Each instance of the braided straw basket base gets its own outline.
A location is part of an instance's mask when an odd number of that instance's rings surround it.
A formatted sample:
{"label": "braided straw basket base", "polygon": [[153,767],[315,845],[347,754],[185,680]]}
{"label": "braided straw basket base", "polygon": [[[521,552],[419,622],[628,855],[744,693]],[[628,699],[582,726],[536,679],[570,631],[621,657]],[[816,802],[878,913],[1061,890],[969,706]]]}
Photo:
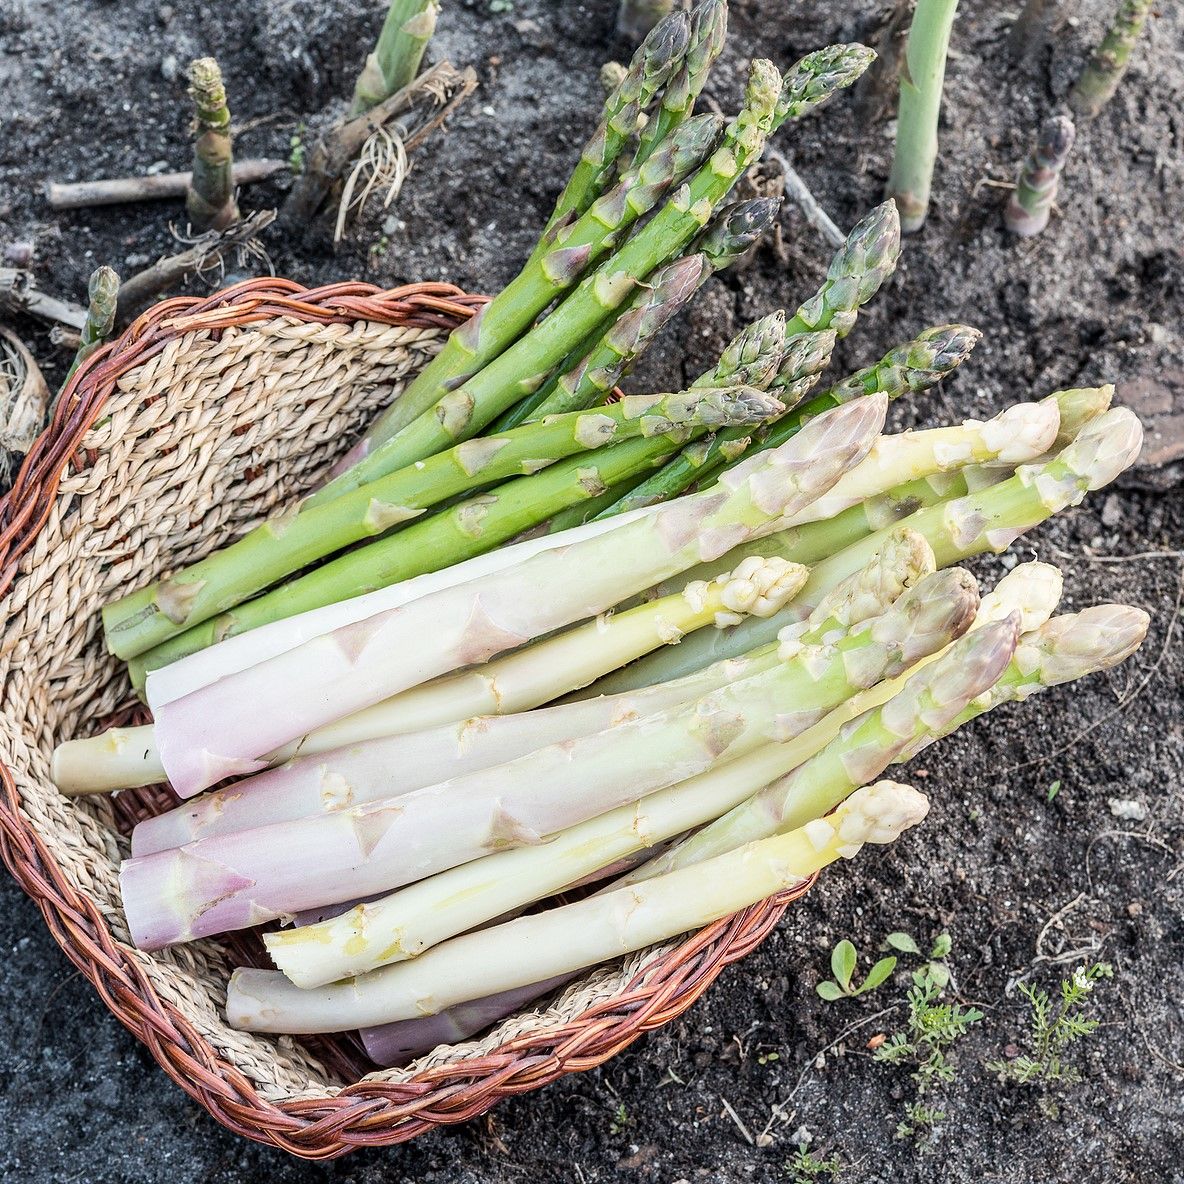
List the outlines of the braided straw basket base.
{"label": "braided straw basket base", "polygon": [[233,965],[262,960],[262,944],[251,934],[145,954],[130,946],[116,883],[130,825],[174,801],[163,787],[67,801],[49,781],[51,751],[58,741],[142,718],[120,665],[103,651],[99,610],[104,602],[221,546],[317,483],[361,427],[437,349],[444,335],[483,302],[447,284],[421,284],[385,292],[357,282],[307,290],[286,280],[247,280],[205,299],[175,298],[148,311],[118,340],[92,356],[74,377],[0,507],[0,612],[4,621],[0,723],[0,856],[41,910],[54,937],[118,1019],[146,1044],[165,1072],[227,1128],[307,1158],[331,1158],[357,1147],[399,1143],[432,1128],[478,1116],[502,1099],[596,1065],[685,1010],[728,964],[753,949],[774,926],[791,898],[790,893],[709,926],[687,940],[596,970],[539,1009],[513,1016],[479,1041],[439,1048],[406,1069],[371,1072],[354,1039],[273,1039],[230,1030],[223,1018],[225,984]]}

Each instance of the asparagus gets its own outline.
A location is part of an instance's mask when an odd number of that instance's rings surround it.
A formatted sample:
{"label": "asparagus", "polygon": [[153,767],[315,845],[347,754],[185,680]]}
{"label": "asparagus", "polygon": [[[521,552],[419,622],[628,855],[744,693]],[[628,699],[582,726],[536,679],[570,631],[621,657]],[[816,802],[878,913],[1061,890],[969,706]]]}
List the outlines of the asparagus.
{"label": "asparagus", "polygon": [[617,32],[622,36],[636,42],[645,37],[662,18],[670,14],[674,6],[674,0],[621,0],[617,16]]}
{"label": "asparagus", "polygon": [[[627,709],[601,701],[575,711],[533,712],[529,710],[663,644],[674,644],[693,629],[734,624],[748,611],[769,615],[792,597],[805,581],[807,569],[781,561],[753,559],[712,583],[692,582],[682,592],[575,628],[469,672],[462,672],[409,691],[370,710],[386,719],[377,737],[324,753],[324,742],[299,746],[306,755],[139,824],[133,834],[133,854],[140,856],[213,835],[230,833],[378,800],[509,761],[552,743],[606,729],[621,719],[622,710],[637,715],[636,699]],[[663,710],[682,702],[689,692],[664,700],[651,711]]]}
{"label": "asparagus", "polygon": [[439,0],[391,0],[375,49],[367,58],[363,69],[355,83],[349,118],[356,117],[413,82],[418,75],[423,56],[434,32],[440,9]]}
{"label": "asparagus", "polygon": [[967,634],[931,663],[907,679],[897,695],[842,727],[837,737],[819,753],[712,823],[627,877],[633,882],[706,861],[746,843],[805,825],[836,807],[858,786],[879,776],[900,754],[928,734],[942,731],[973,698],[998,682],[1017,647],[1020,617],[1016,614],[1006,620],[989,624]]}
{"label": "asparagus", "polygon": [[595,200],[630,138],[639,128],[642,116],[654,97],[680,66],[689,43],[690,25],[685,15],[679,12],[667,15],[652,28],[633,57],[623,81],[606,99],[600,123],[583,150],[571,177],[559,197],[547,223],[541,246],[545,243],[548,231],[563,224],[572,214],[579,215]]}
{"label": "asparagus", "polygon": [[[928,806],[925,797],[897,783],[884,782],[855,794],[831,817],[725,854],[695,869],[685,870],[453,939],[412,961],[343,983],[306,992],[293,986],[278,972],[238,969],[228,987],[227,1018],[233,1027],[250,1030],[309,1032],[369,1025],[440,1012],[480,994],[510,990],[601,962],[665,940],[733,913],[770,895],[796,886],[837,858],[852,858],[865,842],[887,843],[923,818]],[[474,965],[483,969],[479,981],[471,974]]]}
{"label": "asparagus", "polygon": [[1021,237],[1030,237],[1041,233],[1046,227],[1058,191],[1059,177],[1075,139],[1075,125],[1067,116],[1056,116],[1046,120],[1041,127],[1032,152],[1023,165],[1016,188],[1005,207],[1004,219],[1007,230]]}
{"label": "asparagus", "polygon": [[386,462],[396,467],[411,463],[477,431],[520,398],[531,393],[580,340],[586,339],[662,262],[679,252],[709,220],[712,211],[759,154],[779,108],[782,85],[803,93],[802,101],[792,108],[795,114],[826,99],[834,86],[846,85],[858,75],[852,63],[866,64],[864,54],[844,48],[842,53],[810,55],[790,71],[783,85],[770,62],[756,61],[751,66],[744,108],[727,126],[720,146],[707,163],[667,201],[651,220],[594,272],[584,277],[552,314],[476,374],[441,399],[436,406],[403,428]]}
{"label": "asparagus", "polygon": [[[563,458],[596,450],[626,439],[666,435],[685,425],[726,423],[767,412],[770,400],[758,395],[754,401],[743,387],[737,390],[697,390],[674,394],[627,396],[609,408],[558,416],[508,433],[474,439],[307,510],[282,513],[221,550],[163,580],[107,604],[103,611],[105,638],[109,650],[124,659],[140,654],[190,627],[239,604],[256,593],[325,556],[419,518],[431,506],[487,485],[534,473]],[[425,533],[437,532],[438,518]]]}
{"label": "asparagus", "polygon": [[[528,407],[532,400],[524,400],[527,407],[523,414],[531,419],[589,405],[606,397],[638,352],[669,318],[664,315],[659,323],[650,318],[639,346],[635,345],[631,352],[621,356],[614,342],[623,321],[628,334],[630,312],[626,312],[605,334],[600,343],[573,371],[560,377],[535,408]],[[775,219],[778,206],[777,199],[756,199],[727,205],[716,216],[695,245],[704,265],[697,278],[696,288],[716,272],[728,266],[759,240]],[[764,388],[760,381],[746,382],[738,366],[721,376],[718,386],[751,385]],[[647,287],[658,284],[667,268],[661,268],[647,282]],[[644,289],[635,300],[644,301],[648,294]],[[606,369],[602,363],[607,353],[610,362]],[[709,385],[697,380],[696,386]]]}
{"label": "asparagus", "polygon": [[186,207],[190,225],[195,231],[222,230],[240,220],[234,192],[230,115],[221,72],[215,60],[208,57],[194,60],[189,67],[189,93],[195,105],[195,139],[192,177],[186,196]]}
{"label": "asparagus", "polygon": [[1047,398],[1057,403],[1060,415],[1060,427],[1056,443],[1056,448],[1062,448],[1070,444],[1087,424],[1109,410],[1114,394],[1113,384],[1095,388],[1074,388],[1056,392]]}
{"label": "asparagus", "polygon": [[1153,0],[1120,0],[1116,13],[1106,35],[1093,54],[1069,94],[1070,105],[1079,116],[1088,119],[1095,118],[1114,95],[1129,65],[1130,57],[1146,22],[1154,7]]}
{"label": "asparagus", "polygon": [[103,265],[92,272],[88,285],[88,305],[85,321],[80,332],[80,342],[71,366],[63,383],[64,388],[81,364],[111,336],[114,326],[120,282],[119,276],[111,267]]}
{"label": "asparagus", "polygon": [[[663,90],[661,103],[641,132],[635,162],[645,159],[669,132],[690,116],[714,62],[724,47],[727,24],[727,5],[725,0],[705,0],[690,13],[690,31],[687,49],[681,64]],[[623,0],[622,13],[628,1]]]}
{"label": "asparagus", "polygon": [[[949,501],[920,510],[903,521],[929,540],[942,567],[985,552],[1002,552],[1018,537],[1061,510],[1079,504],[1086,493],[1104,487],[1133,462],[1142,446],[1142,429],[1132,412],[1118,407],[1088,421],[1077,438],[1047,462],[1021,466],[1012,477]],[[741,653],[772,640],[779,629],[797,619],[828,586],[858,567],[880,547],[888,527],[817,563],[803,591],[788,608],[753,629],[750,621],[718,634],[711,644],[703,644],[703,634],[688,638],[672,653],[650,656],[588,689],[590,693],[616,693],[687,674],[719,659]],[[723,562],[732,566],[739,556],[731,553]]]}
{"label": "asparagus", "polygon": [[1148,614],[1141,609],[1117,604],[1107,604],[1089,608],[1081,612],[1053,617],[1022,635],[1014,657],[996,684],[971,701],[952,721],[906,748],[897,759],[897,764],[911,759],[917,752],[956,729],[1004,703],[1023,702],[1036,693],[1118,665],[1134,653],[1143,642],[1150,622]]}
{"label": "asparagus", "polygon": [[[805,507],[865,455],[883,422],[887,401],[873,396],[822,415],[788,445],[729,471],[711,491],[684,499],[596,537],[557,551],[543,551],[511,569],[417,599],[307,643],[161,708],[156,717],[156,734],[163,763],[175,790],[185,797],[226,777],[260,771],[264,754],[311,730],[451,670],[485,660],[563,626],[605,610],[661,580],[774,528],[779,520]],[[241,703],[264,704],[264,708],[245,719]]]}
{"label": "asparagus", "polygon": [[[768,418],[781,404],[753,388],[729,388],[710,392],[697,392],[671,404],[682,407],[679,420],[652,416],[644,435],[630,431],[624,445],[582,453],[468,499],[340,556],[308,573],[177,633],[167,613],[158,613],[148,624],[163,640],[146,654],[153,665],[229,635],[379,589],[478,555],[542,522],[556,509],[595,495],[632,468],[638,457],[665,455],[685,439],[696,420],[706,423]],[[134,644],[143,653],[141,618],[131,614],[126,633],[109,633],[109,644],[130,652]],[[597,413],[575,413],[577,418],[607,429],[610,420]],[[378,533],[414,515],[393,512],[373,533]],[[363,497],[378,482],[356,491]],[[300,531],[320,540],[323,532]],[[332,512],[337,501],[317,508]]]}
{"label": "asparagus", "polygon": [[[793,739],[859,690],[898,674],[932,646],[934,631],[949,629],[952,589],[943,585],[940,596],[921,594],[893,620],[876,619],[836,640],[783,648],[783,660],[773,667],[678,708],[618,725],[606,731],[546,746],[504,764],[419,789],[264,828],[208,838],[124,863],[120,873],[124,907],[135,943],[146,950],[377,892],[387,891],[486,854],[544,840],[583,821],[742,756],[766,744]],[[969,624],[976,601],[967,593],[953,598],[956,612]],[[360,780],[381,795],[384,783],[379,769]],[[291,852],[315,853],[315,871],[306,859],[289,859]]]}
{"label": "asparagus", "polygon": [[[733,760],[568,829],[544,845],[501,852],[422,880],[388,897],[359,906],[326,922],[267,937],[268,950],[278,967],[301,987],[313,987],[419,954],[428,947],[563,888],[594,872],[714,819],[764,785],[793,735],[786,734],[780,741]],[[888,668],[899,670],[940,648],[971,622],[976,599],[973,580],[964,573],[946,572],[924,581],[884,617],[868,621],[839,641],[848,655],[877,653],[876,660],[861,668],[860,683],[869,681]],[[815,663],[825,653],[817,627],[801,640],[814,643],[794,650],[793,662]],[[796,714],[792,733],[802,735],[806,722],[826,712]],[[780,671],[745,679],[748,684],[772,686]],[[888,667],[883,646],[898,643],[903,651]],[[851,643],[877,636],[871,647]]]}
{"label": "asparagus", "polygon": [[900,92],[895,151],[886,193],[899,206],[903,232],[911,233],[921,229],[927,215],[933,171],[938,149],[937,133],[949,40],[959,0],[918,0],[908,35],[905,68],[900,75]]}

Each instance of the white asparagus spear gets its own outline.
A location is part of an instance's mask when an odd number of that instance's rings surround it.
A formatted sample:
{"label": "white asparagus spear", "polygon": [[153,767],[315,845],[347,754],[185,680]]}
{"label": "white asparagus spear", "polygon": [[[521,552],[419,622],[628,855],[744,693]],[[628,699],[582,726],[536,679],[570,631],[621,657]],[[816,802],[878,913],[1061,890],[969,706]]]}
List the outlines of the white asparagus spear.
{"label": "white asparagus spear", "polygon": [[455,938],[414,959],[346,982],[307,991],[294,986],[279,972],[236,969],[228,988],[227,1019],[234,1028],[256,1031],[303,1033],[336,1031],[436,1013],[472,997],[475,989],[492,994],[589,966],[653,945],[731,914],[780,891],[794,887],[836,859],[853,857],[864,843],[887,843],[923,819],[929,806],[923,795],[896,782],[882,782],[854,793],[834,814],[787,833],[758,841],[694,867]]}

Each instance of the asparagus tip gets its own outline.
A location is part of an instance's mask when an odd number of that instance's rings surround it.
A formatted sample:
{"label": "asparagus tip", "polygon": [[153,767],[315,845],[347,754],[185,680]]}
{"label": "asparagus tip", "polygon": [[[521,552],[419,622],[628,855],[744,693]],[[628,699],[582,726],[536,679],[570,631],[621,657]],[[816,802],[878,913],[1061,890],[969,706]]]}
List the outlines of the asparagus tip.
{"label": "asparagus tip", "polygon": [[[839,853],[842,858],[852,859],[865,843],[884,844],[892,842],[904,831],[920,823],[928,814],[929,802],[926,796],[910,786],[890,780],[884,780],[858,789],[839,806],[833,815],[810,824],[810,838],[813,843],[833,841],[835,835],[840,841]],[[817,822],[825,823],[829,833],[824,835]]]}
{"label": "asparagus tip", "polygon": [[1022,632],[1027,633],[1045,623],[1052,615],[1060,601],[1063,591],[1063,575],[1057,567],[1050,564],[1033,561],[1018,565],[999,580],[992,591],[983,597],[977,619],[980,624],[1001,620],[1017,610],[1020,614]]}

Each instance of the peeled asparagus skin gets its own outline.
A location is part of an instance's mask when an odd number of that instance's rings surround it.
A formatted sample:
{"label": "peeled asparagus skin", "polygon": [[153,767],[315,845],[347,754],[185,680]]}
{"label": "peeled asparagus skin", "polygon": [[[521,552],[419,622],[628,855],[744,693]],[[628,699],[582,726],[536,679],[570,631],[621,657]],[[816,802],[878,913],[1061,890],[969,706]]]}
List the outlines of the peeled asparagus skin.
{"label": "peeled asparagus skin", "polygon": [[886,400],[871,398],[854,402],[818,418],[790,444],[729,470],[709,491],[671,503],[620,528],[566,548],[541,552],[515,567],[420,598],[314,640],[161,708],[154,728],[161,758],[175,791],[185,798],[227,777],[248,775],[264,768],[266,754],[312,730],[447,672],[483,661],[575,621],[590,618],[663,579],[768,531],[827,491],[844,471],[864,458],[884,420]]}
{"label": "peeled asparagus skin", "polygon": [[227,1017],[233,1027],[259,1031],[314,1032],[370,1025],[438,1013],[473,996],[511,990],[637,950],[702,926],[796,884],[836,859],[853,857],[865,842],[886,843],[923,818],[929,805],[923,796],[898,783],[884,782],[852,796],[830,819],[817,819],[809,826],[731,851],[697,868],[674,873],[453,939],[416,959],[346,982],[308,991],[294,987],[278,972],[237,969],[228,988]]}
{"label": "peeled asparagus skin", "polygon": [[[155,715],[166,704],[291,649],[304,642],[441,589],[511,567],[540,552],[596,537],[623,524],[620,518],[612,523],[589,523],[558,534],[520,542],[439,571],[432,572],[370,594],[281,621],[226,640],[149,674],[145,688],[147,700]],[[152,724],[134,727],[110,729],[99,736],[67,741],[57,746],[53,755],[52,779],[62,792],[70,795],[100,792],[159,783],[166,779]],[[342,738],[331,737],[313,751],[321,751],[388,731],[352,733]],[[284,759],[293,754],[280,752],[276,759]],[[651,511],[642,511],[632,516],[632,520]]]}
{"label": "peeled asparagus skin", "polygon": [[940,732],[978,695],[998,681],[1016,648],[1019,635],[1019,614],[1005,621],[993,623],[969,633],[938,658],[910,677],[892,698],[842,727],[837,737],[818,754],[654,861],[631,873],[627,880],[634,881],[697,863],[767,835],[806,825],[840,803],[853,789],[880,775],[902,751],[930,732]]}
{"label": "peeled asparagus skin", "polygon": [[[585,878],[589,873],[712,820],[785,771],[793,740],[862,686],[896,675],[956,637],[971,622],[978,601],[973,580],[963,571],[935,574],[904,595],[883,615],[867,619],[843,635],[839,616],[823,617],[782,657],[813,679],[815,689],[779,700],[801,706],[776,718],[777,742],[762,744],[751,752],[561,832],[544,844],[488,856],[419,881],[384,899],[365,904],[322,925],[270,935],[266,942],[276,964],[302,986],[318,985],[392,961],[417,955],[425,948]],[[791,680],[776,672],[746,680],[753,691],[772,699]],[[825,666],[843,669],[843,681],[829,693]],[[869,598],[847,598],[836,610],[859,612]],[[719,703],[729,698],[726,690],[713,698]]]}
{"label": "peeled asparagus skin", "polygon": [[[1075,440],[1048,461],[1020,466],[1008,480],[922,510],[903,521],[930,540],[940,565],[956,563],[973,555],[1006,550],[1015,539],[1063,509],[1080,504],[1087,492],[1103,488],[1136,459],[1142,446],[1143,430],[1133,412],[1117,407],[1087,422]],[[651,655],[588,689],[590,693],[618,693],[680,676],[735,653],[746,652],[772,639],[778,629],[799,619],[822,591],[860,566],[879,548],[884,532],[877,533],[816,564],[803,592],[782,612],[763,622],[745,622],[710,639],[697,634],[668,654]],[[732,564],[738,556],[730,555],[725,562]]]}
{"label": "peeled asparagus skin", "polygon": [[242,927],[328,903],[391,889],[498,850],[535,843],[581,822],[770,743],[791,740],[859,690],[900,673],[932,646],[934,633],[949,636],[951,612],[968,623],[977,604],[971,579],[962,572],[965,587],[951,574],[909,593],[894,612],[864,623],[832,643],[788,647],[779,666],[719,690],[693,704],[537,750],[508,763],[399,796],[318,816],[207,839],[124,863],[121,877],[125,910],[136,944],[148,949]]}
{"label": "peeled asparagus skin", "polygon": [[[387,798],[509,761],[558,741],[609,727],[615,721],[611,709],[585,713],[601,726],[570,731],[572,720],[527,710],[663,644],[672,644],[697,627],[733,625],[745,612],[773,613],[795,594],[808,576],[805,568],[778,560],[752,559],[710,584],[694,582],[675,595],[588,623],[483,666],[404,693],[390,708],[398,731],[406,733],[296,759],[139,823],[132,833],[132,855],[141,856],[203,838],[300,818]],[[421,707],[460,721],[416,732],[415,692],[420,691]]]}
{"label": "peeled asparagus skin", "polygon": [[1021,636],[1015,655],[997,683],[977,697],[949,724],[909,746],[897,758],[897,764],[907,761],[924,748],[966,723],[1004,703],[1020,702],[1049,687],[1063,684],[1112,667],[1126,660],[1143,643],[1150,621],[1148,614],[1141,609],[1119,604],[1105,604],[1087,609],[1079,613],[1056,616]]}

